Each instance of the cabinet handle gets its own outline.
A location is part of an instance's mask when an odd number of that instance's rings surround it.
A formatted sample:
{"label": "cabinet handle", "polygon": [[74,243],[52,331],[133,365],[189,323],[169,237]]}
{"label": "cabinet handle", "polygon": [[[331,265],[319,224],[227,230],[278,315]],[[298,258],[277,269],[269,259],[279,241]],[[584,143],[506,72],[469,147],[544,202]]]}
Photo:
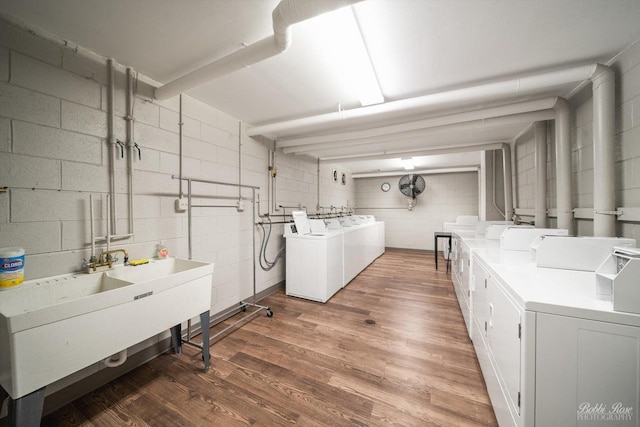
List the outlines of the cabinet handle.
{"label": "cabinet handle", "polygon": [[487,288],[487,280],[485,277],[484,282],[484,286],[486,290]]}
{"label": "cabinet handle", "polygon": [[493,311],[493,306],[490,302],[489,307],[489,327],[493,328],[493,315],[494,309]]}

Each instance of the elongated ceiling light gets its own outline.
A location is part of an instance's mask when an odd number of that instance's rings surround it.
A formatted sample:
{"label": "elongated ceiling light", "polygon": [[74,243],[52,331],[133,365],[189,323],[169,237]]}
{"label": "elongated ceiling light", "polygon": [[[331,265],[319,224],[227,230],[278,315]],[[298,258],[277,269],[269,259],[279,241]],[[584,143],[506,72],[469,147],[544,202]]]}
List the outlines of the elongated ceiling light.
{"label": "elongated ceiling light", "polygon": [[413,170],[415,169],[414,160],[415,159],[411,158],[406,159],[402,158],[400,161],[405,170]]}
{"label": "elongated ceiling light", "polygon": [[345,82],[363,106],[377,104],[385,102],[371,61],[352,7],[346,7],[318,16],[307,22],[309,26],[313,26],[313,31],[317,33],[319,41],[318,47],[324,49],[323,56],[331,58],[332,65],[338,68],[338,75],[345,79]]}

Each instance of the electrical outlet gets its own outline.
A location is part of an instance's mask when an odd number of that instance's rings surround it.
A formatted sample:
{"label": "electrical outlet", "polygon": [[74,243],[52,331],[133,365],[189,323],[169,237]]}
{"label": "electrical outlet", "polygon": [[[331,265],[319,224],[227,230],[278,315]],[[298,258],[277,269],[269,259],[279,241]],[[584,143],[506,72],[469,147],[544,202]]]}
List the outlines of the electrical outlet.
{"label": "electrical outlet", "polygon": [[187,210],[188,206],[188,199],[186,198],[179,198],[175,200],[175,210],[178,212],[183,212]]}

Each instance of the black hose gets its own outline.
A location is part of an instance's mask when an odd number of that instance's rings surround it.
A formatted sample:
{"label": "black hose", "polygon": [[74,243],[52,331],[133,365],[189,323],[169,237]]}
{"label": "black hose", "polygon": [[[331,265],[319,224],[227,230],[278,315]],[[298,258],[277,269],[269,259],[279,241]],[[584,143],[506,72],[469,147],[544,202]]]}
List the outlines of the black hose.
{"label": "black hose", "polygon": [[275,257],[273,261],[269,261],[266,255],[266,251],[271,234],[272,230],[272,223],[271,218],[268,218],[269,222],[269,229],[268,234],[264,227],[263,223],[259,223],[262,231],[262,241],[259,254],[259,261],[261,268],[265,271],[269,271],[275,266],[282,255],[284,253],[285,247],[282,247]]}

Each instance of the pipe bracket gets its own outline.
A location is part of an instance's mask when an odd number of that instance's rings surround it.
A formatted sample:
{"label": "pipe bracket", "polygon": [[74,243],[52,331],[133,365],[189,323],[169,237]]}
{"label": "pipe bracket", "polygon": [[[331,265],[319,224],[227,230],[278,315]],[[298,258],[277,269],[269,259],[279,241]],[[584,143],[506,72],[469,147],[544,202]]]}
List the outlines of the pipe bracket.
{"label": "pipe bracket", "polygon": [[598,210],[594,210],[595,215],[596,214],[605,215],[615,215],[613,216],[623,215],[623,212],[621,211],[614,211]]}

